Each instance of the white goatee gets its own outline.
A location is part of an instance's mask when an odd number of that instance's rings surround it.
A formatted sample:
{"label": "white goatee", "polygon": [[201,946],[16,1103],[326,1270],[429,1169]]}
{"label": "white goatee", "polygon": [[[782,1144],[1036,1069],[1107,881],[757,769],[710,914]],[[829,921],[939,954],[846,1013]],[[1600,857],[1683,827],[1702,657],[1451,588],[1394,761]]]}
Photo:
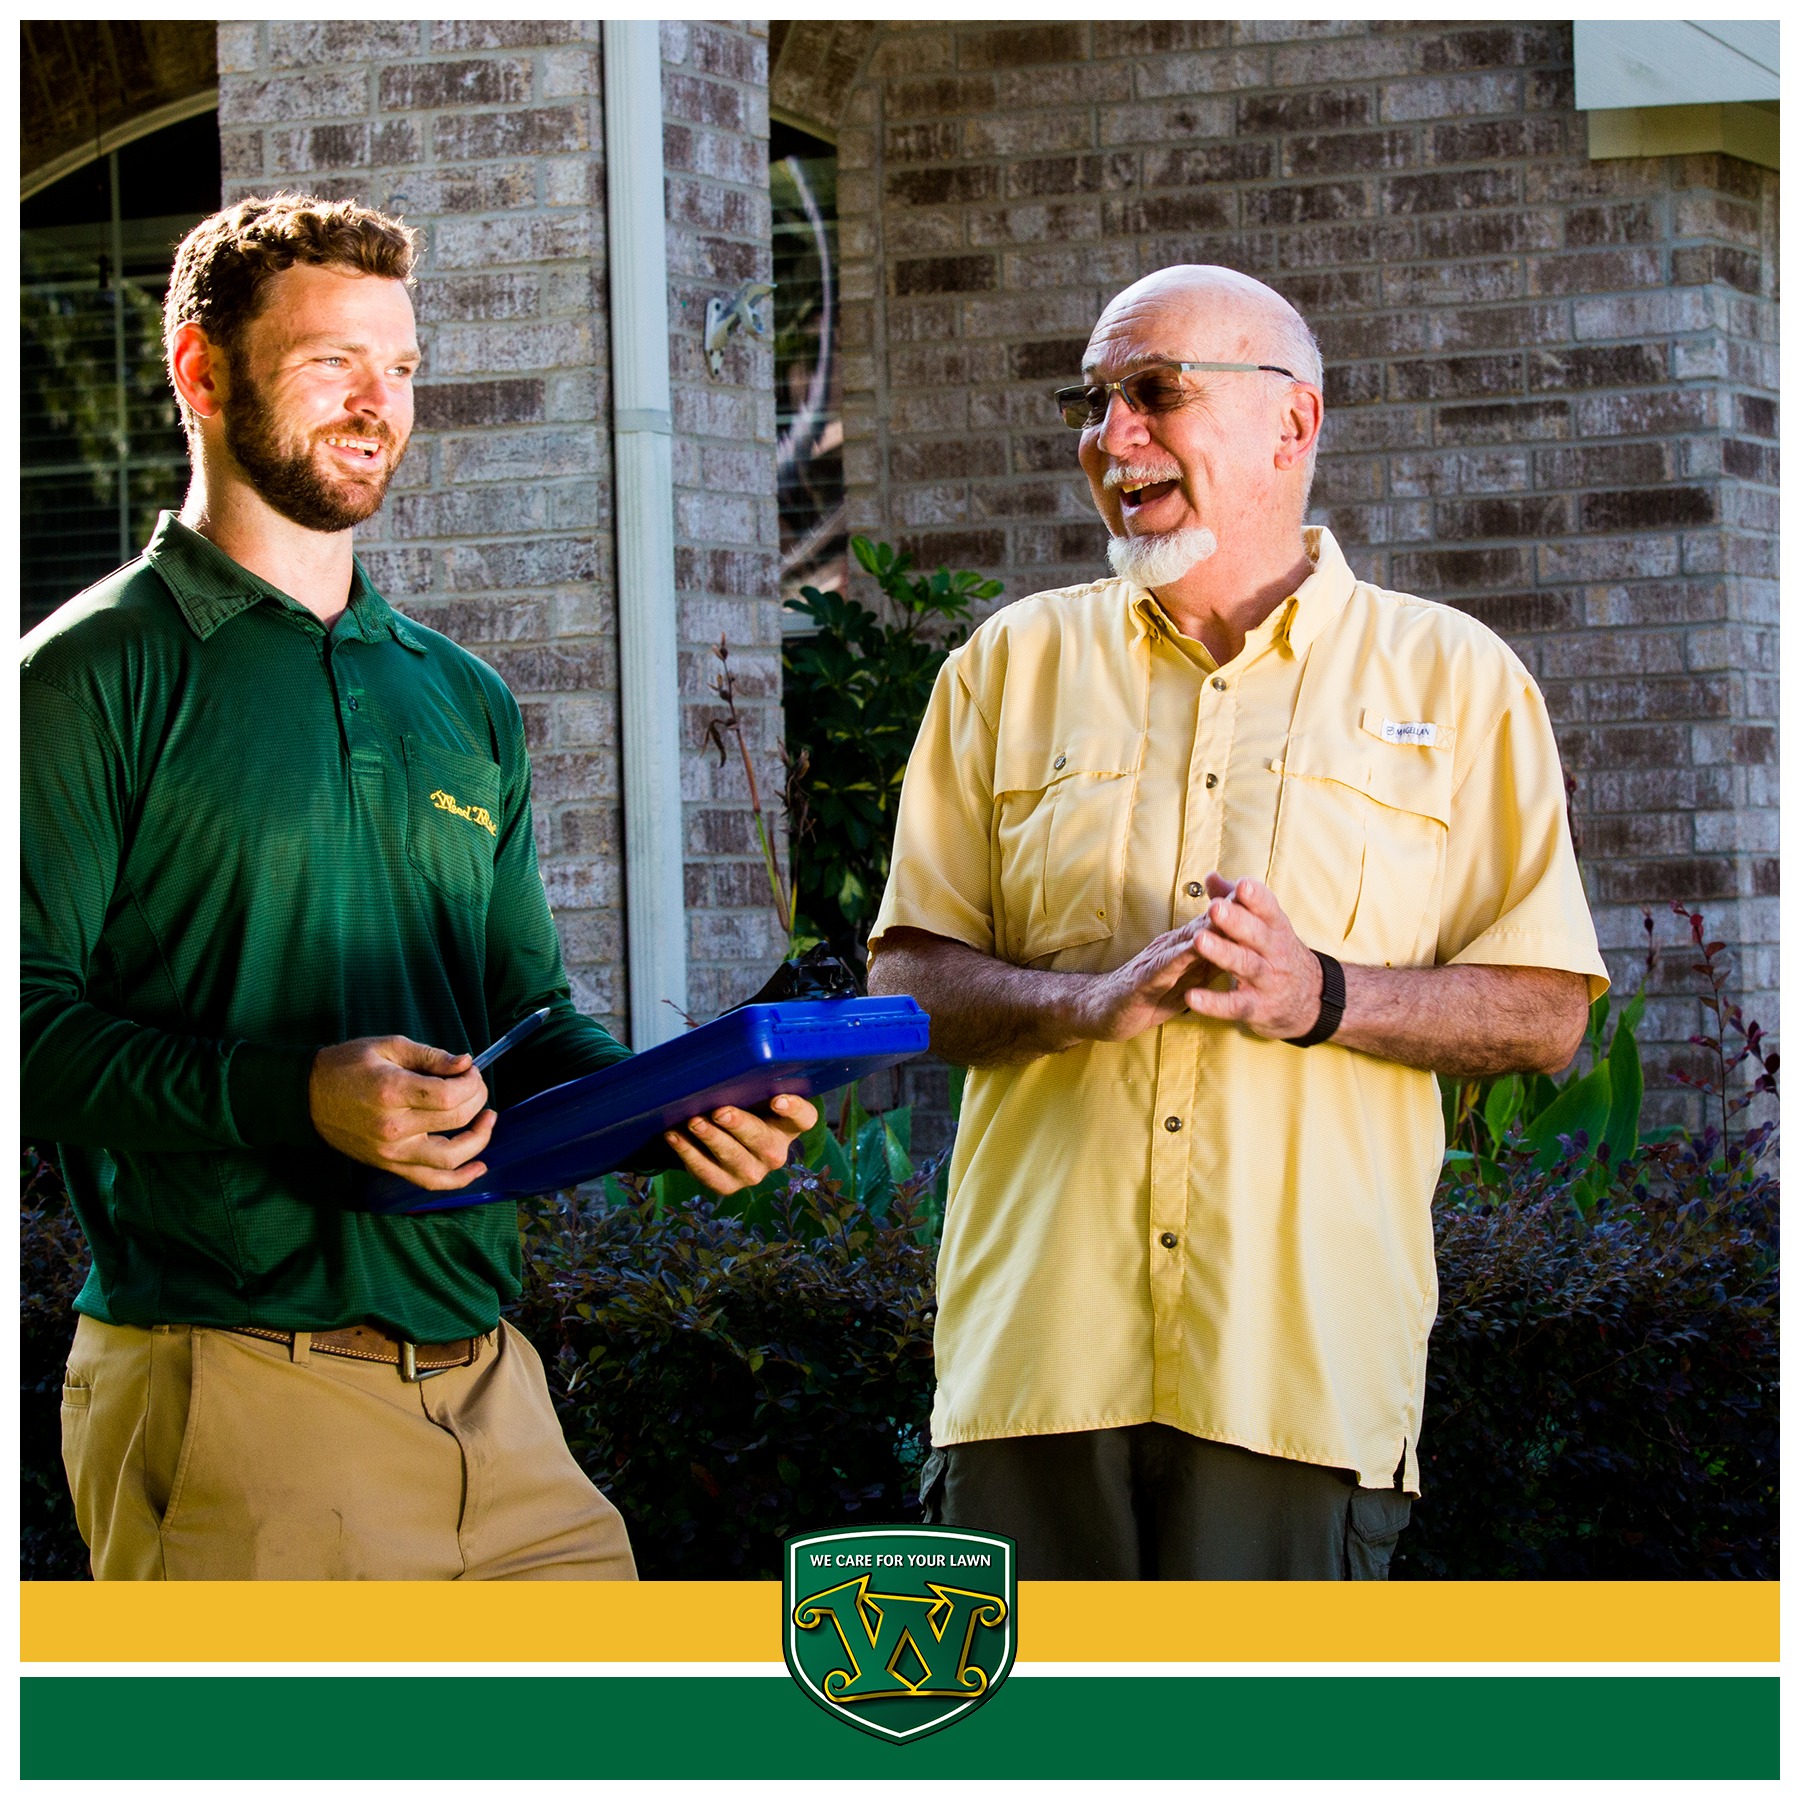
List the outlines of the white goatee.
{"label": "white goatee", "polygon": [[1110,536],[1107,548],[1108,560],[1115,574],[1151,590],[1174,583],[1217,550],[1217,538],[1210,528],[1200,526],[1140,537]]}

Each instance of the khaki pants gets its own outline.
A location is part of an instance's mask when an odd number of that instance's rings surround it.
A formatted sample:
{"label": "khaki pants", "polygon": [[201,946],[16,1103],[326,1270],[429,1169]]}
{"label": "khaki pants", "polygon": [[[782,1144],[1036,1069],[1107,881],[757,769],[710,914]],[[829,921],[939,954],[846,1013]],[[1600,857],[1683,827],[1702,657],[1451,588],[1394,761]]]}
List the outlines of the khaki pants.
{"label": "khaki pants", "polygon": [[483,1339],[476,1363],[405,1383],[394,1366],[311,1352],[305,1333],[290,1347],[211,1328],[171,1325],[149,1329],[105,1325],[84,1316],[79,1322],[65,1383],[62,1414],[64,1461],[96,1579],[636,1579],[623,1519],[574,1463],[553,1410],[541,1363],[529,1343],[506,1323]]}

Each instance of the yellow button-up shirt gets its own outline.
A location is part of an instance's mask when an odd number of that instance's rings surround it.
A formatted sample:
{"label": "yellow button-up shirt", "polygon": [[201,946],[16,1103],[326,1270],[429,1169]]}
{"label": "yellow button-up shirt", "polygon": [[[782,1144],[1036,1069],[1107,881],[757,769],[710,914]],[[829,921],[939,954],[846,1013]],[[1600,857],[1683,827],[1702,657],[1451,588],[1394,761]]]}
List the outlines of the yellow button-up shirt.
{"label": "yellow button-up shirt", "polygon": [[[1560,764],[1542,697],[1520,661],[1490,630],[1458,611],[1357,581],[1328,532],[1306,534],[1315,571],[1223,667],[1177,631],[1147,592],[1119,579],[1045,593],[1004,607],[945,663],[904,779],[889,885],[871,937],[913,926],[1022,966],[1103,973],[1203,907],[1207,872],[1264,878],[1305,942],[1348,963],[1403,967],[1463,963],[1551,967],[1585,973],[1596,996],[1607,982],[1570,842]],[[1201,1437],[1356,1472],[1363,1485],[1418,1487],[1417,1443],[1436,1286],[1430,1205],[1444,1144],[1433,1076],[1331,1043],[1303,1050],[1192,1015],[1123,1043],[1088,1043],[1023,1065],[972,1071],[965,1090],[939,1262],[935,1444],[1160,1422]]]}

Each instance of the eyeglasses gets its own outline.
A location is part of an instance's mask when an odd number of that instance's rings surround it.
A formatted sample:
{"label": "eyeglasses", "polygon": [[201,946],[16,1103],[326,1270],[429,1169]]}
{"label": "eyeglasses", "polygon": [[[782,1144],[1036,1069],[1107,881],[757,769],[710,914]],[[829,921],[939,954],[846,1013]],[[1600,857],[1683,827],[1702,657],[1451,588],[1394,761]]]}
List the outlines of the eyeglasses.
{"label": "eyeglasses", "polygon": [[1303,379],[1277,365],[1187,361],[1155,365],[1113,382],[1076,385],[1056,389],[1052,397],[1068,427],[1079,430],[1099,425],[1107,414],[1112,392],[1118,392],[1132,412],[1154,415],[1171,411],[1185,398],[1181,374],[1192,371],[1225,372],[1274,372],[1296,381]]}

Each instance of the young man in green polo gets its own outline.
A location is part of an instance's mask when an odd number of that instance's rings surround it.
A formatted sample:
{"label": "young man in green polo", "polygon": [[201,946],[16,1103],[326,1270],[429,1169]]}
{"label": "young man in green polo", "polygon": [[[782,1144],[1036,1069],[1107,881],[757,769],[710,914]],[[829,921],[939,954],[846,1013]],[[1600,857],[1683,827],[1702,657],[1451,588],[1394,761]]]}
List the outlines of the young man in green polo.
{"label": "young man in green polo", "polygon": [[[565,1448],[537,1356],[498,1313],[520,1283],[517,1218],[506,1205],[391,1217],[355,1206],[364,1164],[443,1193],[479,1177],[496,1108],[624,1057],[626,1049],[573,1006],[535,859],[522,718],[503,682],[471,654],[393,611],[352,557],[352,528],[375,513],[408,443],[419,360],[410,291],[415,242],[405,226],[360,206],[285,196],[244,202],[200,224],[179,248],[166,306],[165,349],[189,436],[194,477],[180,517],[164,514],[145,554],[59,610],[23,642],[23,1127],[58,1142],[71,1197],[93,1252],[63,1399],[65,1464],[97,1578],[631,1578],[625,1526]],[[806,1100],[785,1095],[762,1117],[728,1109],[670,1139],[686,1167],[721,1193],[761,1178],[816,1115]],[[543,1006],[550,1021],[483,1079],[470,1055]]]}

